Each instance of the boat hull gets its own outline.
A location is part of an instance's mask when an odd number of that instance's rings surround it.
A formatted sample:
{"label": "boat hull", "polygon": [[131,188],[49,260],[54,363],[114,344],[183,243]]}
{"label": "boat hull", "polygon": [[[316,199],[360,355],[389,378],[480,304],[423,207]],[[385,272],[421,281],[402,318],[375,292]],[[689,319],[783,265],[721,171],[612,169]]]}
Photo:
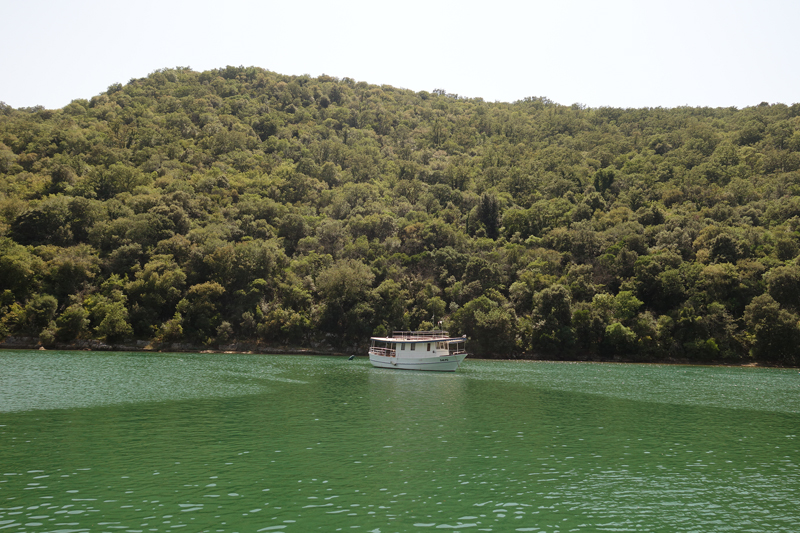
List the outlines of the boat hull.
{"label": "boat hull", "polygon": [[379,355],[371,352],[369,354],[370,363],[375,367],[408,370],[438,371],[451,372],[457,370],[459,366],[468,355],[465,353],[445,356],[411,357],[392,357]]}

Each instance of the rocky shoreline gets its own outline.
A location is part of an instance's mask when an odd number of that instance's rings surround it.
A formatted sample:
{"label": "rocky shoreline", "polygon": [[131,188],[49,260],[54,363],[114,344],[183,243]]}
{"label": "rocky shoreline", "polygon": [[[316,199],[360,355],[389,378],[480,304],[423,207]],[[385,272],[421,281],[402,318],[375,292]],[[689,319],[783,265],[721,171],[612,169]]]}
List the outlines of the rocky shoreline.
{"label": "rocky shoreline", "polygon": [[303,355],[316,355],[347,356],[360,353],[367,354],[367,345],[342,348],[337,348],[320,343],[311,347],[306,347],[246,342],[238,342],[213,346],[187,343],[161,343],[144,340],[135,340],[118,343],[107,343],[96,339],[78,340],[67,343],[59,343],[46,347],[35,337],[10,336],[0,342],[0,349],[77,350],[137,352],[214,353],[292,354]]}
{"label": "rocky shoreline", "polygon": [[[339,348],[323,343],[314,343],[311,347],[249,342],[237,342],[212,346],[187,343],[161,343],[143,340],[131,340],[119,343],[107,343],[96,339],[78,340],[68,343],[59,343],[46,347],[36,337],[9,336],[0,342],[0,351],[16,349],[82,351],[153,352],[180,353],[227,353],[293,355],[313,355],[334,356],[367,355],[368,344]],[[701,361],[679,358],[671,358],[660,360],[645,360],[616,356],[612,358],[604,358],[595,354],[585,354],[575,357],[558,359],[551,356],[539,356],[535,354],[521,354],[512,358],[486,358],[471,356],[471,359],[477,359],[516,362],[538,362],[623,363],[681,365],[795,368],[772,363],[752,361],[731,361],[717,360]]]}

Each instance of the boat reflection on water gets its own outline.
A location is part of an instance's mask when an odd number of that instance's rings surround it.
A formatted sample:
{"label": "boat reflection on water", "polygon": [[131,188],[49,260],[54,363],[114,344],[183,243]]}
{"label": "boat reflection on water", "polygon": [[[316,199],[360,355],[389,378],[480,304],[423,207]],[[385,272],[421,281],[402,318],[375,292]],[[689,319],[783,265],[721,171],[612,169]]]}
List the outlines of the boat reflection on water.
{"label": "boat reflection on water", "polygon": [[[372,418],[380,423],[381,431],[387,431],[404,441],[401,436],[408,435],[407,442],[394,441],[395,452],[407,448],[416,448],[448,438],[443,434],[433,434],[429,431],[431,422],[440,419],[447,422],[444,433],[450,433],[454,428],[458,431],[464,430],[459,420],[466,421],[469,409],[468,392],[470,381],[468,373],[397,372],[380,369],[374,369],[368,373],[368,385],[373,402],[371,406]],[[421,427],[429,428],[422,432]]]}

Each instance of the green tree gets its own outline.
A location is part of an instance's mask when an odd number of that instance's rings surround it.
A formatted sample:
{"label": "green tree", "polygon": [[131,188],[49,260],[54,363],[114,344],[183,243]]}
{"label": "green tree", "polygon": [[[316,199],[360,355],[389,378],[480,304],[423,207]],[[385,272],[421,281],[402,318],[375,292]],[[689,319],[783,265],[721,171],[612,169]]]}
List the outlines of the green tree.
{"label": "green tree", "polygon": [[300,215],[292,213],[283,218],[279,227],[278,236],[284,239],[284,245],[288,256],[293,255],[299,241],[303,238],[309,235],[309,228],[304,218]]}
{"label": "green tree", "polygon": [[496,302],[483,295],[468,302],[453,314],[448,325],[450,334],[455,336],[466,335],[470,340],[470,350],[477,355],[487,357],[509,355],[514,351],[516,344],[516,317],[513,310],[501,306]]}
{"label": "green tree", "polygon": [[615,354],[630,355],[636,348],[636,342],[637,338],[635,333],[630,329],[618,322],[614,322],[606,327],[603,343],[611,353]]}
{"label": "green tree", "polygon": [[176,308],[178,313],[183,317],[182,328],[186,335],[195,340],[207,341],[213,338],[222,320],[220,312],[220,300],[225,291],[223,286],[215,282],[207,282],[195,285],[189,288],[185,297],[179,301]]}
{"label": "green tree", "polygon": [[498,238],[498,232],[500,225],[500,215],[501,208],[499,200],[494,194],[484,192],[481,196],[476,213],[478,220],[482,223],[488,237],[494,239]]}
{"label": "green tree", "polygon": [[30,252],[28,248],[22,246],[7,238],[0,238],[0,290],[4,291],[8,290],[16,298],[23,299],[38,289],[41,273],[44,269],[44,263],[41,259]]}
{"label": "green tree", "polygon": [[154,337],[157,342],[174,342],[183,338],[183,329],[182,324],[183,320],[182,315],[177,311],[170,319],[159,326]]}
{"label": "green tree", "polygon": [[42,270],[44,284],[47,290],[57,297],[62,302],[66,300],[68,296],[77,294],[88,285],[94,281],[100,269],[100,260],[93,248],[84,244],[67,248],[49,247],[39,247],[37,252],[46,262]]}
{"label": "green tree", "polygon": [[767,277],[767,283],[769,295],[776,301],[783,306],[796,311],[800,311],[800,266],[795,265],[777,267],[771,270]]}
{"label": "green tree", "polygon": [[760,360],[775,361],[785,364],[795,365],[799,362],[797,348],[800,343],[800,328],[798,324],[798,316],[784,309],[767,293],[757,297],[746,307],[744,318],[749,330],[753,336],[752,353],[754,357]]}
{"label": "green tree", "polygon": [[64,310],[64,311],[56,320],[57,329],[55,335],[56,339],[63,342],[69,342],[86,334],[90,325],[89,312],[80,304],[72,304]]}
{"label": "green tree", "polygon": [[26,245],[31,244],[52,244],[62,246],[67,246],[73,242],[73,235],[69,222],[71,216],[68,198],[63,196],[49,196],[36,205],[31,207],[18,216],[12,223],[10,229],[10,235],[17,243]]}
{"label": "green tree", "polygon": [[336,262],[318,275],[316,281],[317,288],[325,303],[319,319],[319,325],[324,331],[341,333],[345,339],[358,340],[368,336],[373,329],[374,311],[371,300],[372,286],[375,277],[369,267],[359,261],[351,259],[344,259]]}
{"label": "green tree", "polygon": [[25,305],[25,330],[32,334],[38,335],[40,331],[48,326],[48,325],[55,317],[58,305],[56,298],[48,294],[37,294]]}
{"label": "green tree", "polygon": [[138,168],[119,162],[115,162],[106,169],[97,171],[90,179],[91,184],[98,197],[104,199],[108,199],[125,192],[133,192],[136,187],[142,185],[146,185],[151,181],[151,177],[145,174]]}
{"label": "green tree", "polygon": [[[26,332],[48,342],[72,336],[98,337],[125,338],[128,323],[139,338],[155,335],[164,342],[242,339],[305,343],[314,328],[336,343],[361,341],[372,331],[414,326],[449,312],[453,327],[467,328],[482,353],[537,355],[544,351],[571,358],[574,345],[594,353],[654,358],[667,354],[701,360],[742,357],[746,351],[777,361],[768,350],[792,335],[791,321],[798,312],[797,253],[800,248],[800,136],[795,123],[800,105],[761,105],[749,108],[591,109],[531,97],[514,103],[489,103],[440,91],[421,93],[326,76],[287,76],[255,68],[229,67],[200,73],[186,69],[162,70],[57,110],[0,108],[0,335]],[[56,315],[32,331],[25,310],[42,294],[57,299]],[[755,312],[775,307],[758,299],[766,292],[778,307],[769,320]],[[82,312],[72,305],[82,305],[91,323],[81,331]],[[356,271],[358,283],[337,271]]]}
{"label": "green tree", "polygon": [[150,335],[153,326],[166,320],[175,313],[176,306],[182,297],[187,277],[185,273],[175,262],[171,255],[154,255],[144,268],[136,272],[133,280],[125,284],[125,290],[130,299],[131,305],[135,312],[134,327],[138,335]]}
{"label": "green tree", "polygon": [[571,296],[569,290],[562,285],[553,285],[542,290],[534,295],[534,312],[532,316],[534,323],[532,343],[534,348],[550,353],[563,353],[571,350],[577,341],[574,330],[571,326],[572,316]]}
{"label": "green tree", "polygon": [[614,317],[622,322],[630,321],[637,313],[643,302],[637,298],[632,291],[620,291],[614,298],[613,305],[614,313]]}
{"label": "green tree", "polygon": [[98,305],[95,312],[100,318],[100,323],[94,330],[99,336],[109,342],[115,342],[133,334],[133,329],[128,320],[128,311],[123,301],[105,301]]}
{"label": "green tree", "polygon": [[612,168],[604,168],[596,171],[593,178],[594,187],[598,192],[602,193],[608,190],[614,182],[616,178],[616,171]]}

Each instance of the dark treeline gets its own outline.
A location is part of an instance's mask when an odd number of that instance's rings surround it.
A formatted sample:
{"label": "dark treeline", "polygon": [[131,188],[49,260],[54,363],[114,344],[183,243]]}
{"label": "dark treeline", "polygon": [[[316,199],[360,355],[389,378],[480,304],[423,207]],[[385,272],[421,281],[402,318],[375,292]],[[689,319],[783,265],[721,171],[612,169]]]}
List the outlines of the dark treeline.
{"label": "dark treeline", "polygon": [[329,77],[285,76],[256,68],[231,67],[199,73],[186,68],[162,70],[57,110],[0,106],[0,336],[33,336],[46,346],[86,339],[218,345],[239,342],[303,345],[320,341],[342,347],[394,329],[428,329],[440,318],[454,335],[467,334],[477,355],[503,357],[625,357],[639,360],[762,361],[798,365],[800,355],[800,105],[762,104],[750,108],[594,109],[532,97],[510,104],[463,98],[443,91],[419,92]]}

